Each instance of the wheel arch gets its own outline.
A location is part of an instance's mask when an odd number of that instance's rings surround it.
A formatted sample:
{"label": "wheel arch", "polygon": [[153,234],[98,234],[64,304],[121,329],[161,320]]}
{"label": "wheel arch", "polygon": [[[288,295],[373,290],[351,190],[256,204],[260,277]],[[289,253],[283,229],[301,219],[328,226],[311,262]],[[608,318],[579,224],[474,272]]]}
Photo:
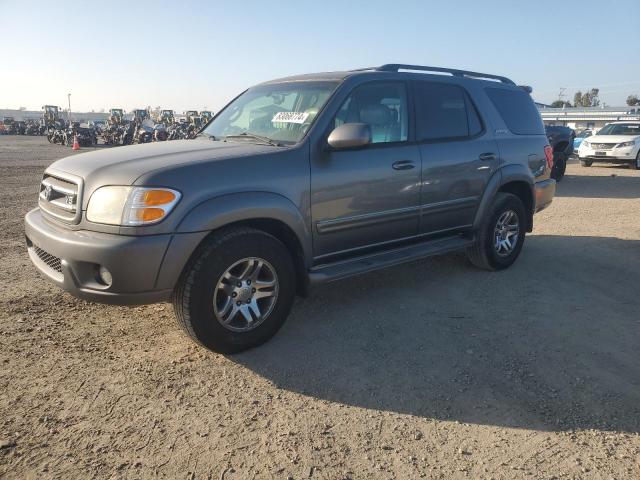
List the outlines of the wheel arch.
{"label": "wheel arch", "polygon": [[481,225],[486,213],[497,193],[502,192],[514,194],[520,198],[524,204],[527,215],[527,232],[532,231],[533,225],[533,216],[535,205],[534,182],[531,173],[523,165],[507,165],[495,173],[489,181],[486,187],[476,214],[473,225],[473,229],[477,230]]}
{"label": "wheel arch", "polygon": [[[249,192],[226,195],[208,200],[198,205],[188,213],[177,227],[177,233],[204,231],[209,232],[202,240],[200,244],[206,241],[212,235],[224,228],[247,227],[266,232],[281,241],[287,248],[291,254],[295,266],[297,277],[297,289],[299,294],[306,295],[308,288],[308,276],[307,272],[312,256],[310,234],[303,216],[294,204],[282,195],[266,192]],[[196,248],[194,252],[190,252],[189,257],[195,252]]]}
{"label": "wheel arch", "polygon": [[502,184],[498,190],[498,192],[510,193],[518,197],[523,202],[527,216],[527,232],[531,232],[533,227],[534,197],[531,187],[528,183],[520,180],[515,180]]}

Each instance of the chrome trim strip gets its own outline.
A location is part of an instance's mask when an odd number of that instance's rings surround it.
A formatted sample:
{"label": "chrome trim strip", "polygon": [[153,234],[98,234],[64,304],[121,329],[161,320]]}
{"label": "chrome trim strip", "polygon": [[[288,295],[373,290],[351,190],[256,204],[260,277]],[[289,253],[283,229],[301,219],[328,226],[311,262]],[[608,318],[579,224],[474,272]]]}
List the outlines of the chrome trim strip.
{"label": "chrome trim strip", "polygon": [[353,216],[316,222],[316,229],[319,234],[323,234],[339,232],[351,229],[374,225],[380,223],[392,222],[412,217],[416,215],[427,215],[436,212],[440,213],[460,208],[475,206],[479,201],[479,196],[471,196],[456,199],[404,208]]}
{"label": "chrome trim strip", "polygon": [[466,206],[471,207],[479,202],[479,196],[472,196],[470,197],[466,197],[427,204],[423,204],[421,207],[421,214],[424,215],[433,213],[438,211],[438,213]]}
{"label": "chrome trim strip", "polygon": [[396,221],[410,217],[417,216],[421,206],[415,206],[403,208],[354,216],[316,222],[316,229],[319,234],[333,233],[350,229],[374,225],[378,223],[383,223]]}
{"label": "chrome trim strip", "polygon": [[58,185],[52,182],[47,178],[48,179],[44,179],[41,183],[46,187],[50,186],[52,189],[58,192],[62,193],[66,195],[76,195],[78,191],[75,191],[60,185]]}
{"label": "chrome trim strip", "polygon": [[[49,215],[69,224],[78,224],[80,220],[82,212],[82,198],[84,186],[83,178],[53,169],[47,169],[44,173],[40,189],[44,184],[45,188],[50,185],[52,189],[60,193],[67,195],[66,191],[75,196],[75,201],[73,210],[65,203],[64,208],[60,203],[53,201],[47,201],[40,193],[38,204],[45,215]],[[59,179],[76,185],[77,191],[73,192],[67,187],[57,185],[53,182],[48,182],[46,177],[53,177],[53,179]],[[49,208],[46,208],[50,205],[61,210],[69,211],[69,215],[64,215]]]}

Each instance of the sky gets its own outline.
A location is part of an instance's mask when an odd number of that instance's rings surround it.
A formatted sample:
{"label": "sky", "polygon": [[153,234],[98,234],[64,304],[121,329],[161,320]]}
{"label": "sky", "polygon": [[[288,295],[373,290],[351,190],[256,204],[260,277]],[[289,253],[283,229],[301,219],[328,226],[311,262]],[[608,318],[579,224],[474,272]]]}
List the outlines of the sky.
{"label": "sky", "polygon": [[349,69],[392,63],[405,63],[459,68],[508,76],[519,84],[532,85],[535,100],[548,104],[557,99],[561,87],[566,88],[565,98],[572,101],[575,90],[599,87],[601,101],[612,106],[623,105],[628,94],[640,94],[640,30],[638,26],[639,0],[615,0],[611,2],[584,0],[457,0],[441,1],[417,0],[232,1],[160,0],[149,2],[110,0],[105,2],[0,0],[0,37],[4,40],[0,55],[0,108],[40,109],[43,104],[67,105],[67,93],[71,93],[72,111],[162,106],[180,112],[189,109],[217,111],[244,89],[259,82],[292,74]]}

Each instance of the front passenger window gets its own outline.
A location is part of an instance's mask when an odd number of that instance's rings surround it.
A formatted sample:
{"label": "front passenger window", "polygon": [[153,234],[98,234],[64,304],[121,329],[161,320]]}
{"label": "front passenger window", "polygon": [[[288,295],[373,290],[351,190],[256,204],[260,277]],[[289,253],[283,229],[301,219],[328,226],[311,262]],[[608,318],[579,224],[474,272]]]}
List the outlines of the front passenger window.
{"label": "front passenger window", "polygon": [[347,123],[364,123],[370,126],[372,138],[372,143],[389,143],[406,141],[408,137],[408,121],[406,89],[404,83],[395,82],[387,83],[369,83],[356,88],[343,104],[336,116],[334,123],[334,128]]}

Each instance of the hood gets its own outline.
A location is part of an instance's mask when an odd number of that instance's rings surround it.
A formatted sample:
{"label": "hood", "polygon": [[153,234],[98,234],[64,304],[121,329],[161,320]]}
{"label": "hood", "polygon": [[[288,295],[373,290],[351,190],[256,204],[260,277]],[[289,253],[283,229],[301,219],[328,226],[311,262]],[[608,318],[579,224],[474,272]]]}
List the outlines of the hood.
{"label": "hood", "polygon": [[58,171],[81,177],[88,184],[132,185],[139,176],[161,169],[189,163],[210,162],[236,157],[259,154],[265,152],[271,152],[275,147],[267,145],[258,145],[249,143],[212,141],[203,137],[191,140],[182,140],[167,142],[160,142],[103,149],[64,158],[53,163],[47,170],[53,172]]}
{"label": "hood", "polygon": [[596,135],[591,136],[584,139],[590,143],[616,143],[614,144],[638,140],[640,136],[636,135]]}

